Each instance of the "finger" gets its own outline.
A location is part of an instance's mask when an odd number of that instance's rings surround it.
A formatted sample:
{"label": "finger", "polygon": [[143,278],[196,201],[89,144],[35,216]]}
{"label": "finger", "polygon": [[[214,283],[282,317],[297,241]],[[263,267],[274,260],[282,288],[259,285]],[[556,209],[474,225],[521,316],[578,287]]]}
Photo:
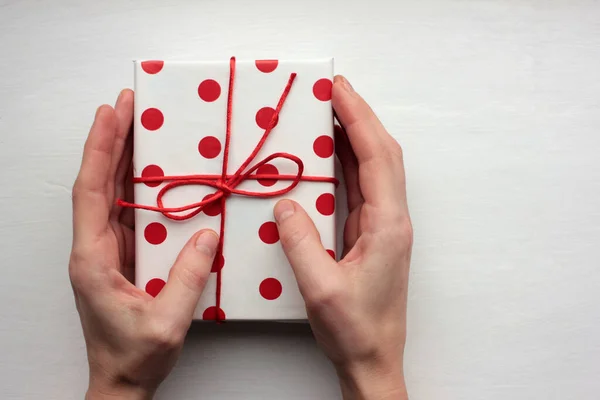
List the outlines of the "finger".
{"label": "finger", "polygon": [[95,119],[85,144],[80,171],[73,187],[73,208],[74,238],[84,234],[97,235],[106,228],[111,205],[108,199],[109,172],[116,132],[116,118],[113,108],[107,105],[103,105],[97,109]]}
{"label": "finger", "polygon": [[316,297],[326,290],[328,284],[334,282],[335,278],[338,273],[337,264],[326,251],[320,240],[319,234],[313,222],[299,204],[289,200],[281,200],[275,205],[274,214],[276,220],[283,249],[293,269],[301,293],[306,300]]}
{"label": "finger", "polygon": [[336,153],[340,161],[341,165],[347,192],[347,200],[348,208],[350,212],[360,205],[364,200],[360,189],[358,173],[358,163],[355,155],[351,147],[345,132],[339,125],[335,125],[335,133]]}
{"label": "finger", "polygon": [[118,189],[115,184],[117,171],[122,162],[127,141],[129,130],[133,116],[133,95],[131,90],[127,89],[120,92],[115,105],[116,127],[116,133],[111,156],[110,175],[109,179],[114,183],[108,186],[108,198],[112,205],[112,215],[114,216],[118,208],[114,204]]}
{"label": "finger", "polygon": [[124,257],[123,268],[122,272],[125,277],[132,283],[134,283],[135,273],[135,235],[134,231],[127,227],[123,227],[123,235]]}
{"label": "finger", "polygon": [[129,89],[124,89],[120,94],[115,105],[115,113],[117,121],[117,133],[115,139],[112,155],[111,166],[111,172],[113,179],[114,179],[120,166],[122,165],[122,158],[132,124],[133,118],[134,96],[133,91]]}
{"label": "finger", "polygon": [[181,251],[170,272],[166,285],[156,298],[157,305],[162,315],[167,315],[176,323],[187,323],[192,320],[194,311],[208,279],[219,240],[218,236],[213,230],[202,230],[192,237]]}
{"label": "finger", "polygon": [[357,209],[356,211],[349,213],[349,214],[344,225],[343,240],[343,246],[342,259],[345,258],[349,251],[353,248],[361,234],[360,217],[361,219],[361,210]]}
{"label": "finger", "polygon": [[[134,191],[132,179],[133,177],[133,164],[130,164],[128,170],[126,174],[126,178],[124,182],[124,201],[131,203],[134,201]],[[135,216],[134,209],[127,207],[121,209],[120,214],[120,223],[127,227],[135,231],[135,223],[134,225]]]}
{"label": "finger", "polygon": [[332,104],[338,119],[345,130],[351,143],[358,160],[361,163],[375,158],[385,150],[390,140],[393,140],[370,107],[352,87],[345,77],[337,75],[334,79],[334,83],[332,91]]}
{"label": "finger", "polygon": [[133,139],[131,135],[126,138],[124,150],[123,148],[121,159],[116,171],[114,188],[115,188],[113,203],[112,214],[112,218],[119,218],[123,208],[116,204],[115,199],[123,199],[127,192],[127,186],[132,184],[132,175],[127,175],[131,171],[133,152]]}
{"label": "finger", "polygon": [[336,75],[332,92],[332,103],[338,119],[345,130],[359,165],[359,181],[362,195],[366,202],[393,213],[406,208],[405,178],[401,150],[396,140],[389,135],[373,111],[360,95],[356,93],[346,79]]}

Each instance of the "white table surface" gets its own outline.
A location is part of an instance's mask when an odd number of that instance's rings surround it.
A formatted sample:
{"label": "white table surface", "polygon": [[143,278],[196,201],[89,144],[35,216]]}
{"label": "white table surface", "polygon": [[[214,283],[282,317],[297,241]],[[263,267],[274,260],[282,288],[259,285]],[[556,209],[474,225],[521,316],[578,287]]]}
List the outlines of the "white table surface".
{"label": "white table surface", "polygon": [[[378,0],[136,1],[0,0],[0,267],[0,399],[81,399],[86,388],[87,374],[84,344],[66,273],[71,237],[70,189],[79,166],[82,145],[97,105],[113,101],[120,88],[132,85],[132,59],[154,58],[195,59],[227,58],[295,58],[335,56],[337,73],[344,73],[371,104],[405,149],[411,210],[416,232],[409,296],[409,336],[406,355],[406,377],[412,399],[599,399],[600,385],[600,3],[595,1],[557,0],[418,1]],[[156,397],[164,399],[339,399],[335,373],[313,343],[308,329],[293,325],[230,325],[223,327],[193,328],[180,362]]]}

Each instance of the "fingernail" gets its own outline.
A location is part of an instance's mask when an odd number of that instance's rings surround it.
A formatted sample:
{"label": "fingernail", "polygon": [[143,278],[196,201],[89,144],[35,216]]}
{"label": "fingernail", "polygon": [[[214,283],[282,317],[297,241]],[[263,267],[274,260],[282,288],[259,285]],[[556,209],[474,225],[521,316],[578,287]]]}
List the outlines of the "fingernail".
{"label": "fingernail", "polygon": [[282,200],[276,204],[274,211],[275,219],[280,223],[294,214],[295,210],[292,202],[288,200]]}
{"label": "fingernail", "polygon": [[348,80],[344,77],[341,78],[343,79],[342,82],[344,87],[348,92],[353,93],[354,93],[354,90],[352,86]]}
{"label": "fingernail", "polygon": [[215,255],[219,240],[217,234],[209,230],[210,231],[205,231],[201,233],[198,237],[196,241],[196,249],[202,252],[211,257]]}

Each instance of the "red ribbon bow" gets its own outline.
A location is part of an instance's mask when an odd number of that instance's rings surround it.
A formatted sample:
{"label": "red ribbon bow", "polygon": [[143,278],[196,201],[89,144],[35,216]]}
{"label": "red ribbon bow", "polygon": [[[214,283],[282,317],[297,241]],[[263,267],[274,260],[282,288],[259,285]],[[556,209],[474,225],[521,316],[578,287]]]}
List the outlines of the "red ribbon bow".
{"label": "red ribbon bow", "polygon": [[[221,218],[218,250],[215,259],[219,259],[222,255],[225,229],[226,199],[233,194],[250,197],[265,198],[281,196],[291,191],[302,181],[325,182],[338,184],[338,180],[332,177],[310,176],[303,176],[304,164],[300,158],[289,153],[281,152],[271,154],[253,166],[248,168],[263,146],[275,125],[280,112],[291,89],[297,74],[292,73],[282,94],[269,124],[255,148],[233,175],[227,174],[231,136],[232,104],[236,60],[234,56],[230,60],[230,71],[227,104],[226,136],[222,166],[222,171],[220,175],[196,175],[174,176],[140,177],[133,178],[133,183],[144,183],[170,181],[159,192],[157,196],[157,206],[149,206],[126,202],[120,199],[116,201],[119,206],[159,212],[169,219],[178,221],[190,219],[200,213],[206,207],[213,203],[220,202],[221,212]],[[163,198],[168,191],[180,186],[203,185],[214,187],[216,191],[210,196],[199,202],[179,207],[164,207]],[[285,188],[268,192],[260,192],[237,189],[240,184],[249,179],[255,180],[262,179],[291,180],[292,182]],[[294,175],[268,174],[254,174],[260,167],[277,158],[290,160],[298,166],[298,172]],[[221,290],[221,268],[216,270],[217,278],[215,319],[219,322],[221,318],[220,314]],[[179,213],[194,210],[185,214]]]}

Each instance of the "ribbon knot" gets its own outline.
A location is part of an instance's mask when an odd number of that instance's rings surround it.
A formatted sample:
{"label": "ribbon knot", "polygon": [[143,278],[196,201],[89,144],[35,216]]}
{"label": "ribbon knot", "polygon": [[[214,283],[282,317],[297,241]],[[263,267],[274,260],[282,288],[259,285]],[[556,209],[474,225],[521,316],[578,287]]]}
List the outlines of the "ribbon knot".
{"label": "ribbon knot", "polygon": [[[232,194],[250,197],[266,198],[281,196],[291,191],[302,181],[325,182],[337,184],[337,180],[332,177],[310,176],[303,176],[304,164],[300,158],[292,154],[281,152],[272,154],[250,167],[251,164],[259,153],[274,127],[297,74],[291,74],[267,128],[256,146],[248,157],[232,175],[228,175],[229,152],[231,137],[231,128],[235,66],[235,57],[231,57],[230,62],[230,68],[225,142],[221,175],[195,175],[148,177],[133,177],[133,183],[164,182],[169,182],[162,187],[157,196],[157,206],[152,206],[129,203],[120,199],[116,201],[119,206],[159,212],[169,219],[180,221],[190,219],[198,214],[209,205],[220,202],[221,214],[218,254],[222,255],[225,232],[226,200]],[[197,185],[214,187],[216,191],[198,202],[178,207],[165,207],[163,200],[164,195],[171,190],[185,185]],[[261,192],[238,189],[239,185],[246,181],[260,179],[291,181],[289,185],[281,189],[265,192]],[[276,159],[285,159],[291,161],[297,165],[297,171],[296,175],[274,174],[257,174],[257,169]],[[217,269],[216,274],[216,305],[215,320],[220,321],[221,283],[221,269]]]}
{"label": "ribbon knot", "polygon": [[228,186],[227,182],[219,179],[216,183],[216,187],[222,192],[224,197],[228,197],[232,194],[232,190],[234,190]]}

